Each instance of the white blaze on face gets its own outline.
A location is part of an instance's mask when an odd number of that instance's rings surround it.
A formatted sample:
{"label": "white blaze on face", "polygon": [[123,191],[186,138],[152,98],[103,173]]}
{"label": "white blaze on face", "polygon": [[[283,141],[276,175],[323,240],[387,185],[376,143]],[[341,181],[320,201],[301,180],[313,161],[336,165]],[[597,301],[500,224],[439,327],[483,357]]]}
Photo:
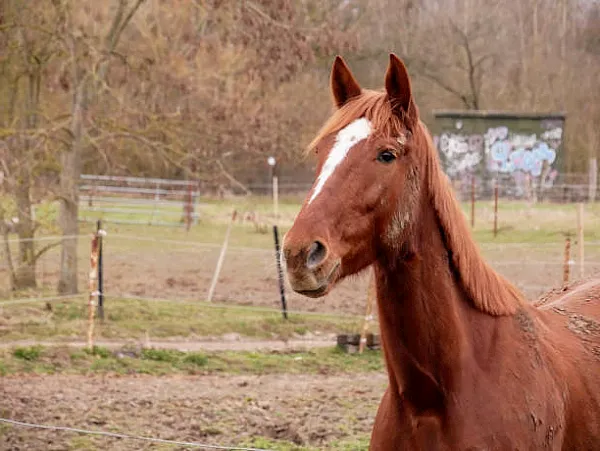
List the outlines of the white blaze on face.
{"label": "white blaze on face", "polygon": [[371,124],[369,120],[365,118],[361,118],[354,121],[338,132],[335,142],[327,158],[319,175],[312,194],[308,202],[309,205],[321,191],[326,182],[331,176],[339,165],[346,157],[350,149],[359,142],[367,138],[371,134],[372,130]]}

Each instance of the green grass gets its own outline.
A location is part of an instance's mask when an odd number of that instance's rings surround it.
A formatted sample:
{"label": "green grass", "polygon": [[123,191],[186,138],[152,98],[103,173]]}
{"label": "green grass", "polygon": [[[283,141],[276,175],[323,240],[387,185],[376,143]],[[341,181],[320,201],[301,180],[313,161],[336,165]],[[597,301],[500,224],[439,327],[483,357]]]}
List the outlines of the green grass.
{"label": "green grass", "polygon": [[274,451],[316,451],[319,449],[317,448],[297,445],[293,443],[288,441],[278,440],[262,437],[256,437],[251,440],[242,443],[241,446],[246,447],[262,449],[266,449]]}
{"label": "green grass", "polygon": [[[475,240],[481,244],[525,243],[562,243],[566,235],[576,236],[577,230],[576,212],[574,206],[564,205],[552,206],[555,208],[537,207],[529,213],[526,206],[509,205],[498,210],[498,235],[493,237],[493,206],[489,205],[480,205],[477,209],[476,224],[473,233]],[[143,226],[120,224],[106,224],[109,235],[107,242],[114,248],[143,250],[164,250],[167,245],[160,240],[172,240],[193,243],[207,243],[218,245],[222,243],[227,227],[226,223],[201,223],[187,232],[179,228],[155,226]],[[272,233],[269,228],[266,234],[256,232],[251,224],[236,224],[232,229],[229,247],[251,247],[271,250],[273,248]],[[586,206],[586,219],[584,234],[586,242],[600,241],[600,203],[592,206]],[[279,226],[280,235],[283,236],[291,226],[291,222]],[[129,240],[125,237],[143,236],[144,240]],[[470,215],[466,204],[463,210]],[[109,238],[112,233],[113,239]]]}
{"label": "green grass", "polygon": [[370,435],[368,436],[358,437],[353,440],[349,440],[337,441],[331,443],[331,449],[338,451],[367,451],[369,448],[370,439]]}
{"label": "green grass", "polygon": [[[143,236],[147,238],[157,237],[162,239],[185,240],[208,243],[221,244],[223,240],[233,208],[241,215],[247,212],[253,212],[259,214],[259,222],[272,225],[274,220],[272,202],[269,197],[246,197],[225,200],[203,199],[199,208],[200,218],[198,224],[192,226],[188,233],[182,226],[170,226],[120,223],[120,221],[138,221],[145,222],[151,220],[151,214],[147,210],[152,210],[152,206],[127,205],[125,209],[130,210],[126,213],[93,211],[83,204],[79,217],[91,220],[102,219],[110,234],[132,234],[140,237],[140,230],[144,230]],[[267,248],[271,250],[273,246],[271,227],[267,228],[266,233],[257,232],[254,225],[248,222],[240,223],[239,218],[232,230],[230,240],[230,246]],[[281,235],[286,232],[300,208],[302,198],[296,197],[280,198],[278,223]],[[178,223],[183,207],[167,205],[157,207],[154,218]],[[112,208],[123,208],[117,203],[103,203],[98,206]],[[135,242],[136,245],[145,246],[141,242]]]}
{"label": "green grass", "polygon": [[[127,213],[120,213],[92,211],[84,204],[81,208],[81,215],[94,220],[103,219],[109,234],[124,234],[144,237],[219,244],[222,242],[231,212],[234,208],[239,212],[257,212],[262,222],[272,223],[272,200],[268,197],[250,197],[222,200],[203,199],[200,208],[201,220],[186,233],[183,227],[151,226],[140,224],[120,224],[114,221],[126,219],[138,221],[145,221],[149,219],[149,213],[141,211],[152,207],[146,206],[126,205]],[[508,201],[500,198],[498,213],[500,231],[497,237],[492,236],[493,220],[493,201],[477,201],[476,206],[476,220],[475,237],[480,243],[493,242],[550,242],[561,238],[563,233],[576,233],[576,204],[538,203],[531,207],[524,201]],[[272,249],[272,240],[271,233],[257,233],[252,224],[246,223],[235,223],[229,245]],[[287,197],[280,200],[280,218],[278,222],[282,234],[290,227],[302,201],[302,197]],[[600,203],[585,204],[586,218],[586,240],[600,240]],[[44,219],[45,228],[43,234],[56,233],[56,203],[44,203],[36,207],[36,214]],[[183,207],[174,206],[161,206],[157,208],[158,215],[175,213],[175,220]],[[91,223],[81,223],[82,232],[92,231],[95,225]],[[470,217],[470,202],[464,202],[461,206],[466,215]],[[135,242],[135,246],[157,246],[151,241]],[[120,203],[104,203],[109,208],[119,207]],[[85,250],[89,247],[86,242]]]}
{"label": "green grass", "polygon": [[29,346],[27,347],[17,347],[13,349],[13,355],[15,358],[27,361],[35,361],[39,359],[41,355],[42,351],[42,346]]}
{"label": "green grass", "polygon": [[[476,203],[476,226],[474,231],[476,240],[481,243],[532,242],[551,242],[563,239],[565,233],[576,234],[576,204],[555,204],[539,203],[531,208],[526,202],[500,200],[498,211],[499,234],[493,237],[493,201],[480,201]],[[206,242],[218,244],[222,242],[229,214],[234,205],[240,211],[252,211],[265,212],[268,221],[272,206],[268,198],[252,198],[245,203],[241,201],[215,201],[202,208],[207,217],[187,233],[179,227],[145,226],[110,223],[111,215],[104,216],[109,230],[114,230],[116,234],[135,234],[142,230],[147,237],[161,237],[173,239]],[[232,231],[230,246],[268,248],[272,247],[271,233],[262,234],[256,232],[252,224],[236,224]],[[586,217],[585,240],[600,240],[600,203],[585,205]],[[281,206],[280,230],[283,235],[292,224],[293,219],[299,210],[300,203],[290,198],[290,202]],[[466,202],[461,205],[466,215],[470,218],[470,204]],[[135,216],[135,211],[130,214]]]}
{"label": "green grass", "polygon": [[[107,221],[124,221],[147,222],[154,220],[159,221],[164,220],[170,222],[177,223],[182,220],[183,208],[183,202],[177,203],[155,205],[151,203],[137,204],[125,198],[116,198],[114,202],[109,198],[103,198],[94,203],[91,207],[86,202],[80,203],[80,218],[99,217]],[[240,215],[246,212],[257,213],[261,219],[269,220],[273,218],[273,204],[271,198],[266,196],[251,196],[249,197],[240,197],[223,200],[203,198],[196,206],[200,222],[227,222],[234,208]],[[281,220],[288,220],[296,214],[303,200],[302,196],[284,196],[279,199],[278,211]]]}
{"label": "green grass", "polygon": [[[108,233],[107,242],[113,243],[121,249],[143,249],[148,250],[165,249],[169,245],[160,241],[171,240],[184,243],[188,242],[192,245],[199,243],[206,243],[220,246],[224,239],[227,228],[227,223],[204,222],[192,227],[189,232],[180,228],[161,226],[144,226],[125,224],[108,224],[104,226]],[[247,247],[273,250],[272,228],[268,228],[266,233],[258,233],[252,225],[247,223],[241,224],[237,222],[231,231],[229,247]],[[289,229],[289,225],[279,226],[279,232],[281,236]],[[136,237],[142,237],[144,240],[137,240]],[[134,240],[128,240],[131,236]]]}
{"label": "green grass", "polygon": [[105,348],[96,348],[92,351],[85,349],[62,346],[42,347],[37,345],[35,352],[30,354],[31,349],[27,351],[29,358],[24,359],[13,349],[0,350],[0,372],[3,376],[18,374],[117,374],[121,375],[134,374],[147,374],[159,376],[178,374],[250,374],[254,375],[275,374],[329,374],[384,371],[384,363],[380,352],[367,350],[362,354],[348,354],[335,347],[299,352],[183,352],[175,350],[146,348],[142,349],[126,347],[112,351]]}
{"label": "green grass", "polygon": [[[476,220],[474,232],[475,239],[481,244],[502,243],[543,243],[562,242],[567,234],[575,236],[577,232],[577,204],[559,204],[539,203],[531,207],[526,202],[518,201],[501,201],[498,206],[498,235],[493,237],[494,210],[493,201],[480,201],[476,203]],[[584,229],[586,241],[595,241],[600,240],[600,203],[585,204],[585,225]],[[470,203],[462,203],[462,209],[470,222],[471,208]]]}
{"label": "green grass", "polygon": [[[105,300],[106,317],[104,322],[97,321],[94,334],[97,340],[152,339],[217,336],[229,333],[236,333],[242,336],[260,339],[287,339],[310,332],[331,333],[349,333],[359,330],[360,318],[328,315],[290,313],[286,321],[278,311],[261,308],[186,302],[158,302],[109,298]],[[10,305],[0,309],[0,340],[7,341],[30,339],[61,341],[84,339],[87,328],[87,306],[80,297],[52,304],[52,311],[48,311],[45,305],[36,304]]]}

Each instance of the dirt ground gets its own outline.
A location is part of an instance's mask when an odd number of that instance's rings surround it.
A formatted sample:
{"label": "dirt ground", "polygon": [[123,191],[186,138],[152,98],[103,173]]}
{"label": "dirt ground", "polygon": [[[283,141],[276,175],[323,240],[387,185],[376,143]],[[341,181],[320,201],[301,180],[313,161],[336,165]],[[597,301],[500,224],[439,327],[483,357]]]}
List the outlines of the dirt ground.
{"label": "dirt ground", "polygon": [[[385,373],[366,373],[352,375],[335,375],[195,376],[162,378],[146,376],[126,377],[37,376],[0,378],[0,393],[2,416],[22,421],[156,437],[173,440],[190,441],[233,446],[252,442],[257,436],[325,449],[337,441],[352,443],[368,440],[376,410],[387,383]],[[131,440],[84,436],[74,433],[29,429],[0,425],[0,450],[42,450],[89,449],[134,450],[159,449],[157,445]],[[345,449],[364,449],[356,446]]]}

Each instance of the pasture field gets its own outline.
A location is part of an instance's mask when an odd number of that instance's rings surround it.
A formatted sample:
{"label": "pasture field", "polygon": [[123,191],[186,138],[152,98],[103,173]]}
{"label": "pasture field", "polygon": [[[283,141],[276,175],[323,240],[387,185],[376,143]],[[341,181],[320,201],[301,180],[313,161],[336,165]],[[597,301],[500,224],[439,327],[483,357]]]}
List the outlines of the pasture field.
{"label": "pasture field", "polygon": [[[107,301],[127,295],[139,298],[157,298],[179,300],[201,301],[206,298],[232,209],[236,209],[242,218],[248,212],[257,212],[260,223],[272,223],[272,205],[269,198],[245,198],[229,201],[204,201],[200,207],[200,221],[187,232],[182,226],[152,226],[116,223],[122,213],[94,212],[94,218],[102,218],[108,234],[104,242],[104,273]],[[524,202],[510,202],[501,200],[499,207],[499,233],[495,238],[492,233],[493,205],[489,202],[477,202],[474,235],[489,263],[514,283],[530,298],[535,298],[549,289],[562,283],[564,241],[567,234],[572,237],[571,259],[578,263],[576,239],[576,204],[540,204],[530,206]],[[272,232],[269,227],[259,233],[252,222],[238,220],[233,227],[228,249],[214,299],[219,302],[241,305],[257,305],[278,308],[279,302]],[[324,311],[360,314],[364,312],[368,275],[363,274],[345,282],[323,300],[316,301],[304,298],[288,291],[288,308],[292,310]],[[30,293],[11,293],[8,289],[8,271],[0,262],[0,299],[53,294],[58,277],[59,250],[55,247],[41,258],[37,267],[39,288]],[[600,203],[585,205],[585,257],[587,274],[600,270]],[[96,224],[82,221],[79,242],[80,288],[86,287],[89,264],[89,236]],[[281,200],[279,225],[281,236],[289,228],[299,208],[300,199],[288,197]],[[48,236],[58,233],[54,225],[55,212],[50,206],[39,207],[48,225],[44,231]],[[130,214],[142,221],[146,214],[135,214],[136,206],[132,204]],[[571,269],[573,277],[579,275],[575,264]],[[90,211],[82,211],[82,216],[92,217]],[[464,204],[465,213],[469,215],[470,205]],[[13,253],[16,252],[16,242],[12,242]],[[40,242],[39,247],[46,244],[50,241]]]}
{"label": "pasture field", "polygon": [[[287,291],[289,321],[281,318],[272,229],[258,231],[251,221],[236,221],[213,304],[205,300],[232,209],[236,208],[241,218],[257,211],[259,222],[270,226],[273,220],[271,199],[249,198],[227,201],[202,201],[199,223],[186,232],[182,225],[158,226],[118,223],[122,220],[144,222],[148,212],[133,205],[123,214],[123,202],[113,204],[118,211],[81,211],[89,219],[102,218],[107,235],[104,241],[104,283],[106,320],[96,323],[96,347],[92,352],[83,347],[87,325],[87,274],[89,270],[90,235],[96,227],[93,222],[82,222],[78,245],[81,294],[73,298],[20,303],[26,298],[54,296],[59,264],[58,247],[46,253],[37,264],[38,289],[12,293],[8,289],[6,268],[0,265],[0,417],[30,422],[125,433],[166,439],[286,451],[366,450],[373,419],[387,382],[381,353],[373,350],[359,356],[340,353],[334,346],[336,333],[358,332],[364,315],[369,272],[346,281],[322,300],[308,299]],[[571,279],[579,278],[576,205],[536,204],[500,201],[498,237],[492,235],[493,205],[489,202],[477,203],[475,237],[489,263],[517,285],[531,299],[562,284],[565,236],[572,236]],[[0,423],[0,449],[74,449],[162,450],[186,448],[138,441],[23,428]],[[600,271],[600,204],[585,205],[585,274]],[[285,234],[298,210],[300,198],[281,199],[280,232]],[[45,221],[41,236],[53,243],[55,210],[51,204],[39,207],[39,217]],[[469,215],[471,206],[464,204],[464,212]],[[16,242],[9,243],[16,252]]]}

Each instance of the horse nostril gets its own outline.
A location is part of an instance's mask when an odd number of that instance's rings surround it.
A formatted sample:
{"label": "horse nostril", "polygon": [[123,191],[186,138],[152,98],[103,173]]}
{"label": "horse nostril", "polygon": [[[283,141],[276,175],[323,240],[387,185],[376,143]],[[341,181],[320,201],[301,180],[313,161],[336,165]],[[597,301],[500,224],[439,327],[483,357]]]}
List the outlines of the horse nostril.
{"label": "horse nostril", "polygon": [[307,265],[309,269],[313,269],[323,262],[327,254],[327,250],[325,246],[319,241],[314,241],[311,245],[308,252],[307,261]]}

